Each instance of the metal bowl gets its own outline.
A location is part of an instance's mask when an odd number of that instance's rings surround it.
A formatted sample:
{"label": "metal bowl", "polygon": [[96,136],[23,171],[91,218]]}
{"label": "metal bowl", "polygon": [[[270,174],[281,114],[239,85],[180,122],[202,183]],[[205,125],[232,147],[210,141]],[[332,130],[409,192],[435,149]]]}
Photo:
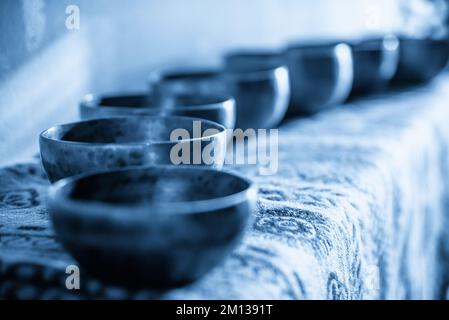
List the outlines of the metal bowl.
{"label": "metal bowl", "polygon": [[59,240],[89,274],[107,283],[132,287],[166,288],[187,284],[199,278],[216,266],[235,248],[244,233],[256,204],[257,192],[251,181],[234,174],[205,168],[191,167],[160,166],[156,167],[131,168],[70,178],[59,181],[50,189],[48,205],[52,222]]}
{"label": "metal bowl", "polygon": [[449,56],[449,41],[445,39],[438,40],[434,39],[422,39],[400,38],[400,56],[398,69],[393,81],[397,84],[403,84],[414,83],[416,84],[428,82],[436,76],[446,67]]}
{"label": "metal bowl", "polygon": [[288,70],[282,66],[259,66],[255,68],[232,68],[201,70],[172,70],[154,73],[150,78],[150,90],[155,97],[159,96],[188,93],[200,93],[205,94],[220,93],[232,95],[236,102],[236,127],[244,129],[251,128],[271,128],[277,125],[282,119],[288,107],[289,89]]}
{"label": "metal bowl", "polygon": [[81,119],[85,120],[123,116],[138,115],[163,115],[168,116],[173,115],[200,118],[216,122],[232,130],[235,125],[235,101],[231,96],[220,94],[179,94],[167,95],[157,101],[150,94],[141,93],[139,94],[98,95],[89,94],[82,100],[79,107]]}
{"label": "metal bowl", "polygon": [[351,44],[354,60],[354,80],[352,92],[353,95],[363,94],[385,88],[395,74],[398,66],[399,56],[399,41],[394,35],[389,35],[378,39],[370,39]]}
{"label": "metal bowl", "polygon": [[324,44],[318,43],[293,44],[289,45],[285,53],[287,63],[290,75],[291,93],[291,101],[289,109],[289,114],[304,114],[318,112],[330,106],[342,103],[346,100],[351,91],[353,82],[353,58],[350,46],[343,43],[328,43]]}
{"label": "metal bowl", "polygon": [[158,164],[188,164],[209,165],[220,169],[224,161],[226,146],[226,129],[217,123],[207,120],[183,117],[140,116],[136,117],[108,118],[84,121],[56,126],[41,133],[40,138],[40,152],[43,165],[50,181],[54,182],[63,178],[87,172],[131,166]]}
{"label": "metal bowl", "polygon": [[225,70],[224,75],[227,82],[231,88],[237,103],[237,127],[244,129],[251,128],[272,128],[277,126],[283,119],[288,109],[290,97],[290,89],[288,69],[284,64],[279,54],[261,50],[251,51],[242,50],[228,53],[224,59]]}

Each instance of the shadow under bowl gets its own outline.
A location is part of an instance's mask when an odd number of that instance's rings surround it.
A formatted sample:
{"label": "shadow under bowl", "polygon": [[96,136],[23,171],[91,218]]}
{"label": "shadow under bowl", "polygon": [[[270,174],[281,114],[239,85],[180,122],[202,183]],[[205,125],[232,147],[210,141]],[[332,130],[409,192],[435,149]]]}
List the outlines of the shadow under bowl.
{"label": "shadow under bowl", "polygon": [[399,41],[395,36],[389,35],[379,39],[370,39],[361,41],[351,45],[353,53],[354,63],[354,77],[352,95],[358,95],[380,90],[385,88],[394,76],[398,67],[399,57]]}
{"label": "shadow under bowl", "polygon": [[291,100],[289,109],[289,113],[293,115],[300,114],[308,114],[320,111],[334,105],[343,103],[348,97],[351,91],[353,83],[353,58],[350,46],[344,43],[336,43],[320,44],[292,44],[286,49],[285,56],[290,74],[291,94]]}
{"label": "shadow under bowl", "polygon": [[257,192],[254,186],[249,180],[227,172],[204,168],[193,167],[156,166],[124,169],[64,179],[53,185],[50,191],[48,205],[51,218],[58,239],[87,273],[107,283],[140,288],[168,288],[187,284],[198,279],[220,263],[235,248],[245,231],[256,204]]}
{"label": "shadow under bowl", "polygon": [[212,166],[216,168],[222,168],[225,156],[227,135],[224,127],[214,122],[206,120],[186,117],[140,116],[132,117],[96,119],[66,124],[53,127],[41,133],[39,141],[41,158],[45,170],[50,181],[54,182],[63,178],[83,173],[132,166],[160,164],[194,164]]}
{"label": "shadow under bowl", "polygon": [[396,74],[393,80],[395,84],[417,84],[429,82],[431,80],[441,72],[447,65],[449,57],[449,40],[445,39],[435,40],[437,39],[422,39],[400,38],[400,53],[398,69]]}
{"label": "shadow under bowl", "polygon": [[196,94],[168,95],[156,102],[154,98],[148,94],[139,94],[95,95],[90,94],[86,96],[80,104],[79,108],[81,119],[85,120],[123,116],[142,115],[184,116],[204,119],[212,121],[222,125],[226,128],[233,129],[235,125],[235,100],[230,96],[219,94]]}

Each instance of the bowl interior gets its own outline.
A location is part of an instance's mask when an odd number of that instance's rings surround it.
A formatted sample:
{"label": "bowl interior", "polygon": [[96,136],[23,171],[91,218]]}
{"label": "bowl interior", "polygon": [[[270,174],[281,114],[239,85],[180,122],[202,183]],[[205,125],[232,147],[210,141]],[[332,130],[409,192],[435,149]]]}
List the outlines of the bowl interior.
{"label": "bowl interior", "polygon": [[184,71],[180,70],[182,71],[178,71],[166,72],[168,73],[162,75],[162,81],[176,81],[191,80],[189,81],[202,80],[213,79],[219,77],[219,72],[214,70],[210,70],[190,71]]}
{"label": "bowl interior", "polygon": [[230,99],[230,96],[227,96],[218,94],[214,95],[210,94],[192,93],[171,93],[158,98],[160,99],[157,106],[154,100],[156,100],[149,95],[132,95],[110,96],[106,96],[98,99],[97,106],[109,108],[158,108],[169,108],[197,107],[208,106],[223,103]]}
{"label": "bowl interior", "polygon": [[231,99],[231,96],[221,95],[217,94],[217,95],[197,93],[181,93],[177,94],[169,94],[161,97],[162,102],[161,103],[162,107],[170,108],[168,107],[177,108],[189,107],[196,108],[205,107],[213,105],[222,104]]}
{"label": "bowl interior", "polygon": [[110,107],[131,108],[145,108],[153,106],[153,102],[150,96],[146,95],[122,95],[118,96],[107,96],[99,98],[97,105],[103,107]]}
{"label": "bowl interior", "polygon": [[333,56],[335,56],[337,47],[344,45],[347,45],[343,42],[331,41],[330,42],[310,41],[305,42],[291,43],[287,49],[287,54],[299,54],[303,56],[318,58]]}
{"label": "bowl interior", "polygon": [[[184,129],[188,131],[191,137],[193,137],[194,120],[201,121],[201,128],[203,135],[205,130],[210,129],[215,129],[220,132],[224,130],[221,126],[212,122],[198,119],[178,117],[131,117],[102,119],[85,121],[63,125],[51,128],[42,134],[44,138],[55,140],[60,140],[69,142],[88,143],[149,143],[166,142],[170,141],[170,136],[173,131],[177,129]],[[205,138],[211,136],[210,132],[204,135]]]}
{"label": "bowl interior", "polygon": [[277,52],[265,51],[242,51],[228,54],[225,58],[225,64],[227,72],[244,72],[242,73],[250,72],[269,71],[285,64],[283,58],[281,54]]}
{"label": "bowl interior", "polygon": [[65,185],[62,191],[64,195],[74,200],[103,202],[114,204],[146,204],[169,203],[197,201],[221,198],[245,191],[251,186],[248,181],[239,177],[223,172],[211,170],[174,168],[146,168],[142,169],[129,169],[96,174],[80,178],[73,183]]}

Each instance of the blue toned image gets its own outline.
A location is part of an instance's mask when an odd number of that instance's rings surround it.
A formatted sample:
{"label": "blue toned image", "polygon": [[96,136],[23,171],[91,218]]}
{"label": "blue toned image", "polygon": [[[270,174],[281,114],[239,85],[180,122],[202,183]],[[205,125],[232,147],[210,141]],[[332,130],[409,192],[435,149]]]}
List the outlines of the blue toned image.
{"label": "blue toned image", "polygon": [[[299,300],[445,300],[449,299],[449,71],[449,0],[302,0],[191,0],[0,0],[0,300],[147,300],[158,313],[180,317],[271,316],[299,310]],[[165,305],[158,300],[175,300]]]}

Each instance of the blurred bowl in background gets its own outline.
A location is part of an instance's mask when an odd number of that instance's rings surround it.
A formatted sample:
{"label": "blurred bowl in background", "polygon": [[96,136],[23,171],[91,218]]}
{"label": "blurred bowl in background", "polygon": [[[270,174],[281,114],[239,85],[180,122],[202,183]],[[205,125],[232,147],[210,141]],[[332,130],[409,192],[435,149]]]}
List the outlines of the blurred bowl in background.
{"label": "blurred bowl in background", "polygon": [[186,95],[203,94],[207,95],[220,94],[225,94],[227,91],[222,80],[221,70],[212,68],[181,68],[177,69],[169,69],[152,72],[148,78],[149,90],[156,103],[160,103],[160,101],[166,97],[170,97],[178,95]]}
{"label": "blurred bowl in background", "polygon": [[161,107],[163,114],[170,115],[186,116],[205,119],[213,121],[222,125],[227,129],[234,129],[236,121],[236,104],[234,98],[229,95],[218,93],[214,94],[210,93],[199,94],[186,93],[182,94],[166,95],[160,98]]}
{"label": "blurred bowl in background", "polygon": [[130,93],[119,94],[114,94],[98,95],[90,94],[86,95],[79,105],[79,111],[81,119],[85,120],[114,117],[140,115],[156,115],[159,109],[155,104],[150,94]]}
{"label": "blurred bowl in background", "polygon": [[[89,120],[55,126],[41,133],[39,141],[41,158],[45,170],[50,181],[54,182],[63,178],[83,173],[132,166],[160,164],[178,164],[173,161],[178,161],[181,155],[184,164],[199,164],[222,168],[225,156],[227,135],[226,130],[223,126],[208,120],[184,117],[138,116]],[[186,153],[171,155],[172,149],[175,145],[179,147],[185,147]],[[204,158],[203,152],[206,148],[208,152]],[[174,133],[177,140],[171,139]],[[201,137],[194,136],[201,133]]]}
{"label": "blurred bowl in background", "polygon": [[224,78],[236,101],[237,107],[237,127],[243,129],[253,128],[254,129],[276,127],[283,119],[288,109],[290,94],[289,75],[287,67],[284,65],[278,53],[272,53],[264,51],[242,51],[229,52],[224,59]]}
{"label": "blurred bowl in background", "polygon": [[212,95],[196,94],[168,95],[163,99],[159,99],[156,103],[154,98],[149,94],[139,93],[141,94],[93,95],[89,93],[81,102],[79,108],[81,119],[85,120],[123,116],[144,115],[173,115],[200,118],[216,122],[228,128],[233,129],[235,124],[235,102],[232,97],[221,94]]}
{"label": "blurred bowl in background", "polygon": [[198,279],[220,263],[235,248],[245,231],[256,204],[257,192],[253,184],[247,179],[227,172],[195,167],[160,166],[156,167],[131,168],[64,179],[53,185],[49,193],[49,212],[58,239],[88,273],[106,283],[130,287],[149,288],[168,288],[187,284]]}
{"label": "blurred bowl in background", "polygon": [[228,70],[233,70],[237,71],[246,69],[250,71],[263,67],[275,67],[285,65],[285,63],[282,52],[274,49],[265,49],[238,49],[227,52],[224,56],[225,64]]}
{"label": "blurred bowl in background", "polygon": [[290,75],[291,93],[291,101],[289,109],[289,114],[306,114],[320,111],[330,106],[342,103],[347,99],[351,91],[353,83],[353,58],[350,46],[344,43],[302,43],[289,45],[286,50],[285,55]]}
{"label": "blurred bowl in background", "polygon": [[393,35],[388,35],[378,39],[369,39],[360,41],[360,42],[351,44],[353,52],[354,66],[354,77],[352,93],[354,95],[363,94],[382,89],[386,87],[395,74],[398,66],[399,56],[399,40]]}
{"label": "blurred bowl in background", "polygon": [[288,107],[289,92],[288,70],[283,66],[268,66],[256,64],[250,67],[233,64],[231,68],[226,66],[223,70],[214,69],[204,70],[169,70],[165,72],[157,72],[150,76],[150,92],[160,101],[174,95],[215,94],[224,94],[232,96],[235,100],[236,106],[236,127],[241,129],[254,128],[271,128],[280,123]]}
{"label": "blurred bowl in background", "polygon": [[400,38],[400,55],[398,69],[393,81],[397,84],[416,84],[428,82],[440,73],[447,65],[449,57],[449,43],[448,39],[442,39],[438,40],[434,39],[424,39]]}

